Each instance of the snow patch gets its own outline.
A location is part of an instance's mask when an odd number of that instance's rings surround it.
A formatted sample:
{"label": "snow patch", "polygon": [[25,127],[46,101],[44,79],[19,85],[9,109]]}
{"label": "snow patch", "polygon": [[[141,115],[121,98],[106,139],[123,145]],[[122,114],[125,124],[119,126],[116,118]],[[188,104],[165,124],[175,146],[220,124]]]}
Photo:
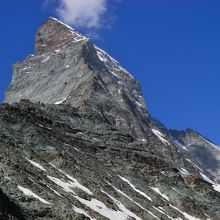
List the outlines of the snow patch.
{"label": "snow patch", "polygon": [[154,217],[155,219],[160,220],[159,218],[150,211],[147,211],[150,215]]}
{"label": "snow patch", "polygon": [[201,177],[202,176],[204,180],[212,184],[217,184],[213,181],[208,177],[204,174],[200,172]]}
{"label": "snow patch", "polygon": [[207,182],[211,183],[214,190],[220,193],[220,185],[211,180],[211,179],[204,174],[202,173],[200,173],[200,174],[206,182]]}
{"label": "snow patch", "polygon": [[160,130],[155,129],[151,129],[154,134],[160,139],[162,143],[170,145],[169,144],[169,143],[164,137],[166,136],[159,131]]}
{"label": "snow patch", "polygon": [[145,142],[147,142],[147,140],[143,138],[144,139],[138,139],[138,141]]}
{"label": "snow patch", "polygon": [[70,181],[66,182],[63,181],[57,178],[53,177],[50,176],[50,179],[55,182],[59,185],[59,183],[62,188],[67,190],[68,191],[74,193],[72,194],[76,194],[70,189],[73,188],[78,188],[90,195],[94,194],[86,187],[79,183],[79,181],[71,176],[67,174],[63,171],[59,169],[58,169],[51,163],[50,163],[53,167],[66,176]]}
{"label": "snow patch", "polygon": [[114,202],[118,207],[121,211],[117,211],[116,213],[116,217],[115,215],[116,218],[111,218],[113,217],[109,218],[112,219],[116,220],[114,219],[120,220],[121,218],[121,220],[125,219],[125,220],[130,218],[128,217],[131,217],[137,220],[141,220],[141,218],[140,218],[132,212],[125,207],[121,202],[117,200],[113,197],[104,191],[102,189],[101,191],[114,201]]}
{"label": "snow patch", "polygon": [[213,185],[214,190],[220,193],[220,185],[218,183],[217,185]]}
{"label": "snow patch", "polygon": [[87,188],[81,185],[77,180],[73,181],[68,181],[66,182],[58,178],[50,176],[47,176],[49,179],[59,186],[65,191],[68,193],[71,193],[75,195],[75,192],[73,190],[74,188],[78,188],[90,195],[92,195],[92,192]]}
{"label": "snow patch", "polygon": [[179,142],[179,141],[172,137],[172,140],[174,143],[175,144],[182,149],[186,151],[189,151],[186,147]]}
{"label": "snow patch", "polygon": [[120,65],[120,63],[110,56],[108,53],[96,46],[95,45],[96,52],[97,50],[97,55],[102,63],[103,61],[107,67],[110,66],[117,71],[121,71],[125,73],[131,78],[133,79],[133,76],[125,69]]}
{"label": "snow patch", "polygon": [[61,173],[64,173],[67,177],[67,178],[71,180],[74,185],[74,187],[78,188],[90,195],[94,194],[89,190],[89,189],[78,182],[78,180],[63,172]]}
{"label": "snow patch", "polygon": [[106,183],[112,187],[112,189],[113,187],[115,191],[116,191],[125,197],[132,202],[138,206],[142,209],[146,211],[147,211],[145,208],[138,203],[136,202],[131,198],[123,192],[122,191],[118,189],[110,183],[106,181]]}
{"label": "snow patch", "polygon": [[50,176],[48,176],[46,177],[55,183],[55,184],[62,188],[65,192],[74,194],[75,196],[75,192],[71,189],[74,188],[74,185],[70,184],[72,183],[62,181],[61,179]]}
{"label": "snow patch", "polygon": [[97,51],[98,58],[101,60],[99,61],[106,62],[108,61],[100,51]]}
{"label": "snow patch", "polygon": [[10,180],[11,180],[11,178],[7,176],[4,176],[5,179]]}
{"label": "snow patch", "polygon": [[166,216],[168,216],[166,217],[170,219],[173,220],[173,218],[160,209],[153,206],[153,208],[162,214]]}
{"label": "snow patch", "polygon": [[209,216],[205,213],[203,214],[208,218],[205,220],[211,220],[211,217]]}
{"label": "snow patch", "polygon": [[72,148],[78,152],[80,152],[78,148],[77,150],[77,148],[72,146],[72,145],[65,143],[63,144],[70,147],[74,147]]}
{"label": "snow patch", "polygon": [[179,194],[182,195],[182,193],[181,193],[176,189],[173,187],[172,186],[172,190],[173,190]]}
{"label": "snow patch", "polygon": [[42,63],[43,63],[47,62],[50,58],[50,56],[49,56],[43,60],[42,59]]}
{"label": "snow patch", "polygon": [[96,220],[95,219],[88,215],[88,213],[84,210],[75,206],[73,206],[73,210],[77,213],[82,214],[92,220]]}
{"label": "snow patch", "polygon": [[64,26],[68,29],[69,29],[69,31],[74,35],[72,36],[76,36],[73,41],[74,42],[76,42],[84,40],[88,40],[88,38],[87,38],[75,30],[70,26],[57,19],[53,17],[49,17],[52,19],[56,21]]}
{"label": "snow patch", "polygon": [[49,130],[53,130],[51,128],[44,126],[40,124],[38,124],[39,127],[48,129]]}
{"label": "snow patch", "polygon": [[135,101],[136,105],[140,108],[146,109],[145,108],[142,104],[137,101]]}
{"label": "snow patch", "polygon": [[[122,80],[121,79],[121,77],[117,74],[115,72],[109,71],[112,75],[113,77],[114,78],[118,81]],[[123,84],[123,83],[122,82],[122,84]]]}
{"label": "snow patch", "polygon": [[44,166],[42,166],[38,163],[31,160],[27,158],[25,158],[27,161],[31,163],[31,164],[39,169],[43,170],[41,171],[45,171],[47,170],[42,167]]}
{"label": "snow patch", "polygon": [[[134,215],[136,220],[142,220],[138,217],[137,217],[123,206],[122,204],[113,198],[109,197],[118,205],[118,207],[123,210],[117,210],[117,211],[110,209],[102,202],[98,200],[93,198],[89,201],[90,200],[86,200],[77,196],[74,196],[78,201],[88,207],[94,211],[107,218],[111,220],[127,220],[131,215],[129,214],[132,214],[132,218]],[[105,193],[104,190],[103,193]],[[127,212],[124,211],[126,210]]]}
{"label": "snow patch", "polygon": [[55,190],[49,186],[47,184],[47,187],[57,195],[60,197],[64,197],[62,195]]}
{"label": "snow patch", "polygon": [[56,18],[52,17],[49,17],[52,19],[56,21],[69,29],[69,30],[74,31],[75,31],[72,27],[64,23]]}
{"label": "snow patch", "polygon": [[149,187],[158,194],[160,195],[168,201],[169,201],[169,197],[162,193],[161,192],[159,189],[160,188],[154,187]]}
{"label": "snow patch", "polygon": [[36,194],[34,193],[30,190],[21,186],[18,186],[18,189],[22,191],[24,194],[25,195],[29,197],[33,197],[37,199],[41,202],[45,204],[52,204],[48,202],[40,197]]}
{"label": "snow patch", "polygon": [[21,71],[22,71],[26,70],[31,69],[31,65],[30,67],[26,67],[20,70]]}
{"label": "snow patch", "polygon": [[176,207],[172,205],[169,206],[171,207],[179,212],[184,215],[185,218],[189,220],[200,220],[200,219],[190,215],[188,213],[184,212],[183,212]]}
{"label": "snow patch", "polygon": [[67,97],[63,99],[62,100],[55,103],[57,105],[58,105],[64,102],[65,100],[66,102]]}
{"label": "snow patch", "polygon": [[80,37],[82,38],[77,37],[75,38],[74,39],[72,42],[78,42],[86,40],[88,38]]}
{"label": "snow patch", "polygon": [[192,164],[194,164],[192,165],[201,171],[203,171],[203,170],[190,160],[187,158],[185,158],[186,160]]}
{"label": "snow patch", "polygon": [[147,195],[145,195],[147,194],[143,192],[136,188],[130,181],[123,177],[119,176],[120,178],[120,179],[129,184],[132,189],[144,197],[150,201],[152,201],[152,199]]}
{"label": "snow patch", "polygon": [[200,138],[213,147],[218,150],[220,150],[220,148],[206,139],[201,136],[200,137]]}
{"label": "snow patch", "polygon": [[187,169],[182,168],[181,167],[179,171],[181,171],[179,172],[185,175],[189,175],[190,174],[189,171],[185,170]]}

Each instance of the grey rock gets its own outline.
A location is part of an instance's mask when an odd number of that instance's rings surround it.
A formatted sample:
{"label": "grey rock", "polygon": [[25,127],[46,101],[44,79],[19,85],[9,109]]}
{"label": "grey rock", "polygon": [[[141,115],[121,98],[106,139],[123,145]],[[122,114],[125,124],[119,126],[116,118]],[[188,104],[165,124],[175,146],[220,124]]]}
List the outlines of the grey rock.
{"label": "grey rock", "polygon": [[[0,106],[0,204],[7,204],[0,207],[0,217],[7,219],[109,219],[113,220],[138,219],[148,220],[159,219],[200,219],[205,220],[209,219],[218,220],[220,215],[220,187],[215,180],[215,174],[205,165],[200,163],[187,147],[187,143],[167,129],[161,122],[153,118],[147,110],[139,83],[115,60],[105,52],[93,44],[91,40],[83,36],[68,26],[53,18],[49,18],[37,31],[35,42],[36,53],[27,57],[24,61],[16,63],[13,67],[14,71],[13,79],[5,94],[5,103]],[[22,98],[30,99],[31,103],[19,103]]]}
{"label": "grey rock", "polygon": [[[0,184],[2,192],[17,208],[13,213],[14,219],[23,219],[16,216],[16,210],[20,211],[24,219],[86,219],[86,215],[96,219],[125,219],[130,216],[139,219],[154,220],[156,215],[158,219],[186,219],[184,212],[199,219],[206,220],[208,215],[212,219],[218,220],[220,213],[220,193],[214,190],[213,186],[199,177],[190,174],[184,175],[170,162],[160,156],[155,150],[157,143],[157,137],[153,137],[148,143],[138,142],[129,135],[117,130],[104,121],[89,113],[84,113],[67,105],[55,105],[33,104],[26,104],[0,105],[0,112]],[[31,190],[34,194],[27,194],[27,190]]]}
{"label": "grey rock", "polygon": [[[141,88],[138,82],[115,60],[105,52],[96,46],[87,38],[86,38],[61,22],[53,18],[49,18],[39,29],[36,34],[36,38],[35,42],[36,52],[35,56],[28,56],[26,60],[18,63],[14,65],[14,71],[13,80],[6,92],[5,103],[11,103],[18,102],[22,98],[27,98],[34,102],[39,102],[51,104],[68,104],[82,111],[92,113],[109,124],[124,132],[128,133],[138,140],[145,142],[151,142],[151,139],[157,137],[157,143],[155,146],[155,152],[163,158],[172,162],[178,164],[178,168],[185,168],[196,175],[200,174],[194,172],[193,166],[186,161],[185,157],[191,158],[190,154],[182,157],[182,153],[187,154],[187,152],[182,152],[177,148],[175,143],[171,139],[168,129],[158,121],[150,116],[147,111],[143,96],[141,94]],[[160,147],[165,144],[158,138],[158,134],[152,133],[153,130],[160,133],[164,138],[166,147]],[[210,178],[210,175],[204,171]]]}
{"label": "grey rock", "polygon": [[170,131],[173,136],[180,142],[184,145],[186,146],[193,158],[207,170],[213,174],[216,178],[217,181],[220,182],[220,148],[209,140],[197,132],[191,129],[187,129],[184,131],[172,130]]}
{"label": "grey rock", "polygon": [[141,94],[141,89],[139,84],[117,61],[112,58],[105,52],[96,46],[88,39],[62,23],[55,19],[51,18],[43,24],[36,34],[36,54],[32,56],[28,56],[25,61],[16,63],[13,68],[14,72],[12,81],[5,94],[5,103],[12,103],[18,102],[22,98],[27,98],[34,102],[41,102],[50,104],[61,103],[65,103],[85,111],[91,111],[103,118],[109,123],[132,134],[132,135],[141,139],[145,136],[147,132],[146,125],[148,118],[145,102]]}

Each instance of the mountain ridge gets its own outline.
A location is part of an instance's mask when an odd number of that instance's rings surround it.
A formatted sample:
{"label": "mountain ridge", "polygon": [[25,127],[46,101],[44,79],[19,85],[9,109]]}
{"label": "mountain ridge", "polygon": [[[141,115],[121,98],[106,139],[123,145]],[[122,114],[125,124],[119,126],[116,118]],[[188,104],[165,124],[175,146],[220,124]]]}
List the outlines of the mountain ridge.
{"label": "mountain ridge", "polygon": [[[0,154],[2,171],[0,172],[1,190],[20,208],[25,219],[109,219],[113,220],[140,219],[148,220],[159,219],[187,220],[209,219],[218,220],[220,205],[220,186],[217,179],[215,170],[199,160],[198,154],[193,154],[188,145],[193,140],[199,139],[186,138],[184,133],[167,129],[164,125],[149,113],[144,100],[139,82],[113,58],[86,38],[67,25],[53,18],[49,18],[37,31],[35,41],[36,53],[22,61],[14,65],[14,73],[12,82],[6,92],[5,103],[0,106],[0,135],[2,151]],[[9,220],[11,214],[0,206],[0,214]],[[30,99],[26,103],[20,102],[22,98]],[[212,150],[212,145],[206,142]]]}
{"label": "mountain ridge", "polygon": [[[67,26],[55,19],[49,18],[37,32],[35,41],[36,53],[33,57],[28,57],[25,61],[15,64],[13,81],[5,93],[5,102],[12,103],[18,101],[23,97],[27,97],[34,102],[53,103],[64,103],[69,104],[82,110],[89,111],[93,110],[95,113],[100,115],[111,123],[127,130],[131,130],[134,135],[143,138],[145,130],[144,121],[147,120],[147,112],[139,83],[115,60],[106,53],[94,45],[89,39],[82,36],[78,40],[78,34]],[[75,93],[81,94],[81,97],[70,94]],[[143,122],[136,120],[137,115]],[[100,103],[103,99],[106,103]]]}
{"label": "mountain ridge", "polygon": [[220,148],[204,137],[199,133],[195,131],[192,129],[186,129],[185,131],[171,130],[170,131],[173,136],[184,145],[185,145],[190,152],[190,153],[193,157],[216,177],[217,181],[220,181],[220,166],[219,162],[220,158]]}
{"label": "mountain ridge", "polygon": [[[51,104],[67,104],[82,111],[91,112],[111,125],[124,132],[128,133],[139,140],[146,142],[150,133],[156,136],[160,142],[169,146],[162,152],[165,156],[169,155],[169,161],[175,161],[175,158],[169,153],[175,151],[175,154],[180,154],[172,140],[172,136],[166,127],[148,113],[142,94],[140,85],[129,72],[122,67],[118,62],[105,52],[92,43],[90,39],[86,38],[64,23],[54,18],[50,17],[37,31],[35,39],[36,54],[32,56],[28,56],[26,60],[15,65],[14,77],[19,80],[13,80],[6,93],[6,102],[12,103],[18,100],[24,96],[28,98],[33,102],[41,102]],[[188,157],[192,157],[189,153]]]}

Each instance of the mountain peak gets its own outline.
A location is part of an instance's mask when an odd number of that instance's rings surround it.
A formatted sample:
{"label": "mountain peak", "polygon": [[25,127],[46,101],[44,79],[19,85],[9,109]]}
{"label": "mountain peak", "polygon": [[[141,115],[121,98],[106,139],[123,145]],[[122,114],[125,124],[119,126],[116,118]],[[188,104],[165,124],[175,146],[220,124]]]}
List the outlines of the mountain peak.
{"label": "mountain peak", "polygon": [[36,34],[36,54],[14,65],[13,79],[5,94],[5,102],[13,103],[25,98],[29,99],[33,102],[41,102],[47,104],[66,104],[84,111],[88,111],[92,112],[111,124],[130,133],[135,137],[145,139],[148,129],[145,125],[148,119],[148,115],[146,105],[142,94],[140,85],[129,72],[122,67],[119,63],[104,51],[95,45],[88,39],[64,23],[54,18],[49,18],[38,30]]}
{"label": "mountain peak", "polygon": [[49,18],[39,29],[36,35],[36,54],[28,57],[24,60],[13,65],[13,79],[5,94],[5,103],[0,106],[0,138],[1,148],[0,155],[1,161],[0,186],[0,219],[101,219],[118,220],[189,219],[200,220],[208,219],[219,220],[220,212],[220,186],[217,181],[220,180],[220,151],[213,148],[213,144],[198,133],[191,130],[185,131],[169,131],[161,122],[149,115],[138,81],[111,56],[69,26],[54,18]]}
{"label": "mountain peak", "polygon": [[43,24],[38,30],[35,37],[35,46],[36,54],[40,54],[44,53],[48,51],[54,50],[64,46],[70,42],[72,41],[76,41],[86,39],[84,40],[88,39],[76,31],[68,25],[57,19],[52,17],[48,17],[50,18],[45,22]]}

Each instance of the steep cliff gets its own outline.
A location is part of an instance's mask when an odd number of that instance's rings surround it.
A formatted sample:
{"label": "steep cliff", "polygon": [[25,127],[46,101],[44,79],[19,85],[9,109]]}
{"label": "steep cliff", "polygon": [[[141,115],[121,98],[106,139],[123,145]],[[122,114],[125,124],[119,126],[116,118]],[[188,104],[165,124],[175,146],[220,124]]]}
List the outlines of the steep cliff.
{"label": "steep cliff", "polygon": [[[5,103],[0,106],[0,219],[99,219],[122,220],[130,219],[159,220],[206,220],[210,219],[218,220],[220,215],[220,186],[216,179],[216,174],[207,164],[200,161],[200,156],[191,150],[193,135],[188,137],[184,132],[170,131],[161,123],[150,115],[146,107],[139,83],[120,64],[104,51],[99,48],[90,40],[55,18],[49,18],[39,29],[36,34],[35,45],[36,51],[34,55],[28,55],[24,61],[16,63],[13,67],[14,72],[12,81],[5,94]],[[29,99],[31,103],[19,103],[21,99]]]}
{"label": "steep cliff", "polygon": [[184,131],[172,130],[170,130],[171,134],[180,142],[184,145],[185,145],[188,150],[195,160],[216,177],[217,181],[219,181],[220,183],[220,148],[210,141],[197,132],[191,129],[188,129]]}

